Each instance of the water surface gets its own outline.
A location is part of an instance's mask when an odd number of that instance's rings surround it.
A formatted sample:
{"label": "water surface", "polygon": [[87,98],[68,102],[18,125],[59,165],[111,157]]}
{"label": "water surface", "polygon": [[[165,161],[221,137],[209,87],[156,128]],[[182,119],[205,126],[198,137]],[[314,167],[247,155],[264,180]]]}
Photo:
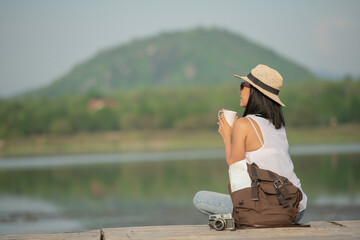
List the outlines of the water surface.
{"label": "water surface", "polygon": [[[174,224],[207,224],[206,218],[192,207],[192,196],[201,189],[226,193],[228,180],[227,169],[223,156],[223,150],[212,151],[194,151],[81,156],[72,156],[13,159],[4,159],[0,161],[0,234],[17,233],[71,231],[116,227]],[[339,220],[360,219],[360,154],[357,150],[332,152],[324,149],[334,149],[334,145],[306,148],[312,150],[301,155],[292,149],[291,153],[297,175],[301,179],[303,187],[309,198],[309,204],[304,221],[317,220]]]}

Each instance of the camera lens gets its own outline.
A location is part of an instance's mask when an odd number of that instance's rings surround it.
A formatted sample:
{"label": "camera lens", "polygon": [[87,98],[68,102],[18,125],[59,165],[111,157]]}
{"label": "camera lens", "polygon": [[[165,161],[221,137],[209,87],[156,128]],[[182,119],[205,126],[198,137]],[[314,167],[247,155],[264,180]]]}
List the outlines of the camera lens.
{"label": "camera lens", "polygon": [[214,223],[214,226],[217,231],[220,231],[224,229],[226,225],[224,220],[222,219],[216,219]]}

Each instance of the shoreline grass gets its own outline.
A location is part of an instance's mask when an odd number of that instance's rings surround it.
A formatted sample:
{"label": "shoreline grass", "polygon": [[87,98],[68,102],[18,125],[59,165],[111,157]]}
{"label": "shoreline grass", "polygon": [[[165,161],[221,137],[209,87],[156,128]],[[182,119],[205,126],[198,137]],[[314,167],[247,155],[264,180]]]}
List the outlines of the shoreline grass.
{"label": "shoreline grass", "polygon": [[[184,150],[211,149],[223,148],[223,144],[222,140],[216,129],[212,130],[177,130],[169,129],[167,130],[153,130],[131,131],[106,132],[94,133],[81,133],[71,136],[61,136],[43,135],[24,138],[5,140],[0,140],[0,158],[11,157],[33,156],[56,155],[89,154],[132,152],[157,151]],[[360,124],[349,124],[334,127],[292,128],[287,128],[287,132],[288,140],[290,145],[341,143],[360,142]]]}

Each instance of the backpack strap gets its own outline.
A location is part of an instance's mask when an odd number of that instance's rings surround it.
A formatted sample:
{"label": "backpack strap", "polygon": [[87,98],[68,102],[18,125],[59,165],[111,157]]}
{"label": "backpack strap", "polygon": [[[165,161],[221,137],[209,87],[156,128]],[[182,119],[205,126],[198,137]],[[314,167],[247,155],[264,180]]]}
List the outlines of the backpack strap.
{"label": "backpack strap", "polygon": [[274,173],[270,171],[267,171],[270,177],[274,182],[274,186],[276,189],[278,194],[277,195],[280,205],[281,205],[285,208],[289,207],[289,205],[287,201],[285,201],[291,198],[286,187],[284,185],[282,181],[276,177]]}
{"label": "backpack strap", "polygon": [[259,199],[258,189],[259,185],[258,174],[256,168],[254,164],[250,164],[252,176],[251,189],[251,197],[253,201],[258,201]]}

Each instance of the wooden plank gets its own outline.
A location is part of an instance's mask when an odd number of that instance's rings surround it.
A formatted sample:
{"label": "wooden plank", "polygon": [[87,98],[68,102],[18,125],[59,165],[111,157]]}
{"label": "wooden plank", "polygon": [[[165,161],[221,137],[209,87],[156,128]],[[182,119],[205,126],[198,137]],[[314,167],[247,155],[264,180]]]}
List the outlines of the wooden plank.
{"label": "wooden plank", "polygon": [[337,228],[341,227],[341,224],[337,223],[338,222],[322,221],[313,221],[315,222],[311,222],[311,227],[313,228],[320,229],[327,228],[325,229],[333,228]]}
{"label": "wooden plank", "polygon": [[234,231],[221,231],[209,230],[208,225],[179,225],[157,226],[137,227],[115,228],[107,228],[100,230],[78,232],[56,233],[21,234],[7,235],[0,235],[1,240],[48,240],[52,239],[57,240],[102,240],[101,235],[103,235],[103,240],[142,239],[152,240],[153,239],[160,240],[203,239],[219,239],[223,240],[242,239],[322,239],[326,240],[333,239],[360,239],[360,219],[353,221],[324,221],[310,222],[311,227],[307,228],[296,227],[294,228],[275,228],[253,229],[245,229]]}
{"label": "wooden plank", "polygon": [[349,221],[323,222],[311,222],[312,227],[308,228],[301,228],[297,227],[293,228],[277,228],[255,229],[246,229],[234,231],[210,231],[208,225],[162,226],[139,227],[117,228],[110,228],[102,229],[104,240],[141,239],[146,239],[150,240],[155,239],[159,240],[168,239],[178,240],[183,239],[221,239],[225,240],[238,239],[360,239],[360,221]]}
{"label": "wooden plank", "polygon": [[0,235],[0,239],[3,240],[49,240],[47,239],[56,240],[99,240],[101,239],[101,235],[100,230],[92,230],[90,231],[73,232],[55,233],[48,233],[26,234],[20,234],[4,235]]}
{"label": "wooden plank", "polygon": [[334,221],[333,223],[335,222],[339,224],[341,224],[346,227],[351,228],[358,228],[360,227],[359,225],[359,221],[355,221],[353,220],[351,221]]}

